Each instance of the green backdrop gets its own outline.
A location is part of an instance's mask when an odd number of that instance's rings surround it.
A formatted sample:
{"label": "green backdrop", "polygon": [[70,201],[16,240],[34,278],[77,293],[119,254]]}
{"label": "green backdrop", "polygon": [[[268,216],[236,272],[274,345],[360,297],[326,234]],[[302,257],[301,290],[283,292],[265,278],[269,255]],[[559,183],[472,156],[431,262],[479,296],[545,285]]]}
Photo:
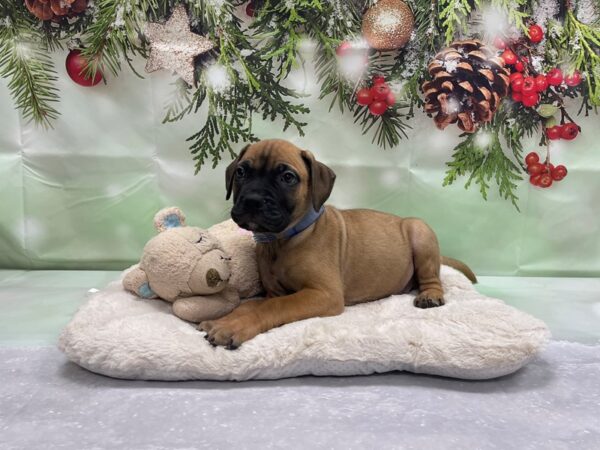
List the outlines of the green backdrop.
{"label": "green backdrop", "polygon": [[[137,259],[145,242],[153,235],[152,215],[163,206],[177,205],[185,210],[190,224],[205,226],[227,218],[230,205],[225,201],[224,163],[214,170],[207,166],[196,177],[185,139],[200,127],[203,114],[192,116],[179,123],[162,125],[163,106],[171,90],[169,73],[159,73],[141,80],[128,71],[94,88],[81,88],[70,81],[63,69],[64,54],[54,55],[60,74],[61,118],[49,132],[23,122],[14,108],[4,79],[0,83],[0,268],[23,268],[122,269]],[[482,200],[477,189],[465,190],[462,183],[445,189],[441,185],[446,161],[458,139],[457,130],[437,131],[429,118],[422,116],[413,122],[410,138],[394,149],[380,150],[354,125],[350,116],[327,111],[328,103],[317,101],[313,74],[309,68],[295,72],[289,83],[309,96],[306,100],[312,107],[304,138],[293,131],[282,132],[280,124],[255,119],[254,124],[260,138],[283,137],[315,153],[319,159],[332,167],[338,176],[330,203],[342,208],[369,207],[403,215],[422,217],[430,223],[440,238],[443,253],[467,261],[480,274],[571,276],[599,276],[600,270],[600,117],[594,116],[580,120],[584,133],[573,143],[557,143],[553,151],[554,162],[567,165],[569,177],[549,190],[541,190],[523,182],[519,190],[521,214],[493,191],[488,202]],[[535,138],[527,148],[536,149]]]}

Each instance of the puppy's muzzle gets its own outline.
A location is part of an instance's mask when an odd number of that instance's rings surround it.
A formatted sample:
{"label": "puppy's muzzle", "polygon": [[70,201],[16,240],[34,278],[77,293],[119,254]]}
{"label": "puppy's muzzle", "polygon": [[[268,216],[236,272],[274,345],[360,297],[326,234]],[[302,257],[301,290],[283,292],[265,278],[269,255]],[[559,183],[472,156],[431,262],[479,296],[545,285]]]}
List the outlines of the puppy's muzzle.
{"label": "puppy's muzzle", "polygon": [[258,193],[249,193],[240,196],[231,212],[231,217],[236,223],[242,227],[255,231],[259,228],[271,231],[280,228],[284,220],[284,216],[279,209],[275,201],[269,197]]}

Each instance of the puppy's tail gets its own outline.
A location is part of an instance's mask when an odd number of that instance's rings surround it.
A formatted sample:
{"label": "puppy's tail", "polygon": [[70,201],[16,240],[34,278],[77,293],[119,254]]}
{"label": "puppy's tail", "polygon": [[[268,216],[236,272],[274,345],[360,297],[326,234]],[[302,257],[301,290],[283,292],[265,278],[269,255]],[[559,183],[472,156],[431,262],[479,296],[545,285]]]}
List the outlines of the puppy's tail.
{"label": "puppy's tail", "polygon": [[476,277],[472,270],[464,263],[458,260],[449,257],[441,256],[441,263],[456,269],[462,273],[474,284],[478,282]]}

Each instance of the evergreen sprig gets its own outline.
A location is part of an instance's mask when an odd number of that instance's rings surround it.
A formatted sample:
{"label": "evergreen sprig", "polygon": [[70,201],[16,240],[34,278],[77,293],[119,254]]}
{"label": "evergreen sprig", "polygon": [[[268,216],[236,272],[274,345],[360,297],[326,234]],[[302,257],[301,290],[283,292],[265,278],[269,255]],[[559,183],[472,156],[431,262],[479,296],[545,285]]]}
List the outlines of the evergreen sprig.
{"label": "evergreen sprig", "polygon": [[[518,211],[518,197],[515,192],[518,181],[522,179],[520,173],[523,169],[521,165],[523,149],[521,142],[525,135],[531,135],[539,127],[541,119],[537,118],[532,120],[523,107],[506,101],[501,106],[496,113],[492,122],[484,125],[475,133],[465,135],[465,139],[455,147],[451,162],[447,163],[448,168],[443,184],[445,186],[452,184],[460,177],[468,177],[464,188],[468,188],[474,183],[478,185],[482,197],[487,200],[492,180],[496,183],[500,196],[510,201]],[[511,151],[507,156],[505,148]]]}
{"label": "evergreen sprig", "polygon": [[479,6],[479,0],[438,0],[438,9],[437,14],[439,18],[440,27],[443,31],[446,45],[450,44],[454,40],[456,35],[460,32],[465,32],[467,29],[468,19],[474,7]]}
{"label": "evergreen sprig", "polygon": [[132,59],[137,53],[146,56],[145,46],[140,38],[143,32],[144,24],[165,14],[170,3],[166,0],[97,0],[95,4],[95,18],[83,35],[84,48],[82,54],[88,61],[86,75],[92,78],[99,69],[104,72],[109,71],[116,75],[120,72],[122,61],[126,61],[130,68],[139,76],[132,64]]}
{"label": "evergreen sprig", "polygon": [[32,120],[46,127],[50,127],[59,114],[53,104],[59,101],[58,91],[55,85],[57,78],[53,63],[49,55],[48,43],[40,25],[35,19],[31,17],[22,4],[18,5],[3,1],[0,5],[0,76],[9,80],[8,87],[17,107],[26,120]]}
{"label": "evergreen sprig", "polygon": [[[304,123],[297,117],[308,112],[308,107],[294,101],[300,96],[292,90],[282,85],[271,64],[266,64],[262,53],[250,40],[249,36],[242,30],[240,21],[234,14],[233,3],[214,4],[213,2],[203,1],[191,4],[190,13],[198,22],[197,31],[206,30],[211,39],[218,42],[218,52],[212,52],[208,61],[206,57],[199,71],[199,84],[191,98],[188,92],[179,88],[171,108],[167,110],[167,121],[177,119],[188,113],[197,111],[207,99],[207,120],[200,130],[189,138],[197,172],[210,157],[213,167],[221,160],[223,154],[236,155],[235,144],[259,140],[252,130],[252,117],[254,113],[260,114],[262,118],[271,120],[282,119],[284,131],[292,125],[302,136]],[[206,74],[212,64],[218,64],[226,71],[230,88],[214,89]],[[185,97],[191,99],[187,106],[183,106]]]}

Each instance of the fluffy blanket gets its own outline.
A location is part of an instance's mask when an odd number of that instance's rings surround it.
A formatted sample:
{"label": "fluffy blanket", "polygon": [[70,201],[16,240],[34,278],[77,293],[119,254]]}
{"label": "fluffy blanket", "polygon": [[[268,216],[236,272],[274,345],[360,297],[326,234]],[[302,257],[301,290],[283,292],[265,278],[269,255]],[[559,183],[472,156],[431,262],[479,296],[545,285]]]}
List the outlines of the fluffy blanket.
{"label": "fluffy blanket", "polygon": [[543,322],[500,301],[480,295],[463,275],[448,267],[442,267],[442,276],[445,292],[446,306],[424,310],[413,307],[414,293],[394,296],[376,301],[350,307],[340,316],[305,320],[283,326],[260,335],[233,351],[210,346],[193,324],[184,322],[170,313],[171,304],[158,300],[143,300],[124,291],[120,281],[113,282],[106,288],[93,294],[79,310],[61,334],[59,346],[69,359],[91,371],[117,378],[157,380],[228,380],[271,379],[307,375],[350,375],[392,371],[407,371],[468,379],[488,379],[512,373],[527,363],[549,338],[549,331]]}

